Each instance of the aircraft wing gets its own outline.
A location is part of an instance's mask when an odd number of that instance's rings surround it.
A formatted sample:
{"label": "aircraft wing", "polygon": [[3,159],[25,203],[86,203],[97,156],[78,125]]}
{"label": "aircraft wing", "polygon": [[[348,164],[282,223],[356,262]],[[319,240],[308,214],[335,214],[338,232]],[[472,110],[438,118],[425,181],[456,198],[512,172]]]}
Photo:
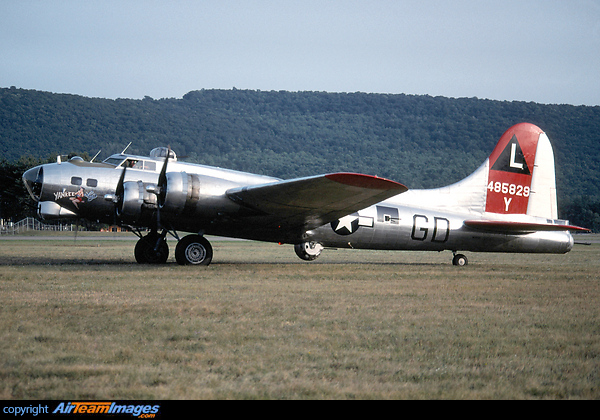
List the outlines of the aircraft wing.
{"label": "aircraft wing", "polygon": [[396,182],[373,176],[351,173],[335,173],[254,186],[234,188],[227,191],[227,196],[239,204],[252,209],[264,215],[273,216],[279,225],[296,226],[302,226],[306,229],[312,229],[340,218],[406,191],[408,188]]}
{"label": "aircraft wing", "polygon": [[538,223],[512,222],[508,221],[481,220],[469,220],[464,221],[464,225],[468,227],[483,230],[497,232],[504,232],[509,234],[528,233],[538,231],[567,231],[590,232],[590,229],[571,225],[546,223],[548,224]]}

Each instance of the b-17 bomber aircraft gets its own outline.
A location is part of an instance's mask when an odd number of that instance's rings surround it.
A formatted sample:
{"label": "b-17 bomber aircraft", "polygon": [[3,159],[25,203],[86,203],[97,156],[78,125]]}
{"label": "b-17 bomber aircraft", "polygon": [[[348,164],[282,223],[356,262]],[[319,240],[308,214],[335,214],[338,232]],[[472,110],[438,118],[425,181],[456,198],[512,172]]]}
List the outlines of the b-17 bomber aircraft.
{"label": "b-17 bomber aircraft", "polygon": [[[65,218],[84,219],[127,227],[139,237],[134,253],[138,263],[166,263],[169,253],[167,234],[176,239],[175,258],[180,265],[209,265],[213,256],[212,248],[204,234],[291,244],[300,258],[309,261],[316,259],[324,248],[342,248],[395,250],[452,251],[454,265],[467,265],[467,259],[461,252],[566,253],[572,249],[574,242],[571,231],[588,231],[558,219],[553,149],[546,134],[534,124],[520,123],[505,132],[488,158],[473,174],[461,181],[446,187],[424,190],[410,190],[402,184],[378,177],[352,173],[334,173],[288,180],[178,161],[171,148],[160,147],[152,150],[149,157],[124,154],[112,155],[101,163],[87,162],[77,156],[67,161],[41,165],[25,171],[23,179],[29,193],[38,204],[38,215],[45,219]],[[178,231],[193,233],[179,238]]]}

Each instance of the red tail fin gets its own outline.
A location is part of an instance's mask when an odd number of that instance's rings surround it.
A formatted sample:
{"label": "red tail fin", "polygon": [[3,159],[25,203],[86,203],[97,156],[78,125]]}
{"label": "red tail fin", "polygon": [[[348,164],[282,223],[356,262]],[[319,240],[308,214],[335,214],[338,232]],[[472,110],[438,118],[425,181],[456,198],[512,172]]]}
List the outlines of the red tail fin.
{"label": "red tail fin", "polygon": [[489,170],[487,190],[486,207],[487,212],[506,214],[527,214],[538,141],[543,131],[535,125],[523,122],[512,127],[504,133],[489,158]]}

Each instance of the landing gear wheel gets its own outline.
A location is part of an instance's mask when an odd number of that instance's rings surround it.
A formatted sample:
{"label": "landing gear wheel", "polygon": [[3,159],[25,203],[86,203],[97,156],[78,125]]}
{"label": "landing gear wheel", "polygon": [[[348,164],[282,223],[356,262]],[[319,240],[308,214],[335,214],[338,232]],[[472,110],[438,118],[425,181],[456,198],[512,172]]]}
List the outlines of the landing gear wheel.
{"label": "landing gear wheel", "polygon": [[466,256],[462,254],[455,254],[452,261],[453,265],[458,266],[465,266],[468,264],[468,260]]}
{"label": "landing gear wheel", "polygon": [[210,244],[202,235],[188,235],[179,241],[176,247],[175,254],[175,258],[178,264],[183,265],[203,265],[208,266],[212,260],[213,254],[212,246]]}
{"label": "landing gear wheel", "polygon": [[159,239],[158,235],[154,235],[150,234],[140,239],[136,244],[134,252],[136,261],[140,264],[165,264],[169,255],[169,249],[167,243],[163,238],[160,242],[158,249],[155,250],[157,243]]}
{"label": "landing gear wheel", "polygon": [[294,245],[294,249],[298,257],[306,261],[312,261],[319,257],[323,249],[323,247],[320,243],[316,242],[305,242],[298,244]]}

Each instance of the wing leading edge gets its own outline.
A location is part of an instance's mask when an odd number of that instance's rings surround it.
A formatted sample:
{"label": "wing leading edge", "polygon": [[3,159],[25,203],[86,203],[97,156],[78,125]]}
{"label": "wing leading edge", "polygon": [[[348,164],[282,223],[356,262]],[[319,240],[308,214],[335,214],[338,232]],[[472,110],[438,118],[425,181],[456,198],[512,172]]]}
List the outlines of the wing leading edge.
{"label": "wing leading edge", "polygon": [[301,226],[309,230],[330,222],[406,191],[409,189],[397,182],[374,176],[352,173],[335,173],[254,186],[234,188],[227,191],[227,196],[236,202],[270,217],[280,225],[293,226]]}

